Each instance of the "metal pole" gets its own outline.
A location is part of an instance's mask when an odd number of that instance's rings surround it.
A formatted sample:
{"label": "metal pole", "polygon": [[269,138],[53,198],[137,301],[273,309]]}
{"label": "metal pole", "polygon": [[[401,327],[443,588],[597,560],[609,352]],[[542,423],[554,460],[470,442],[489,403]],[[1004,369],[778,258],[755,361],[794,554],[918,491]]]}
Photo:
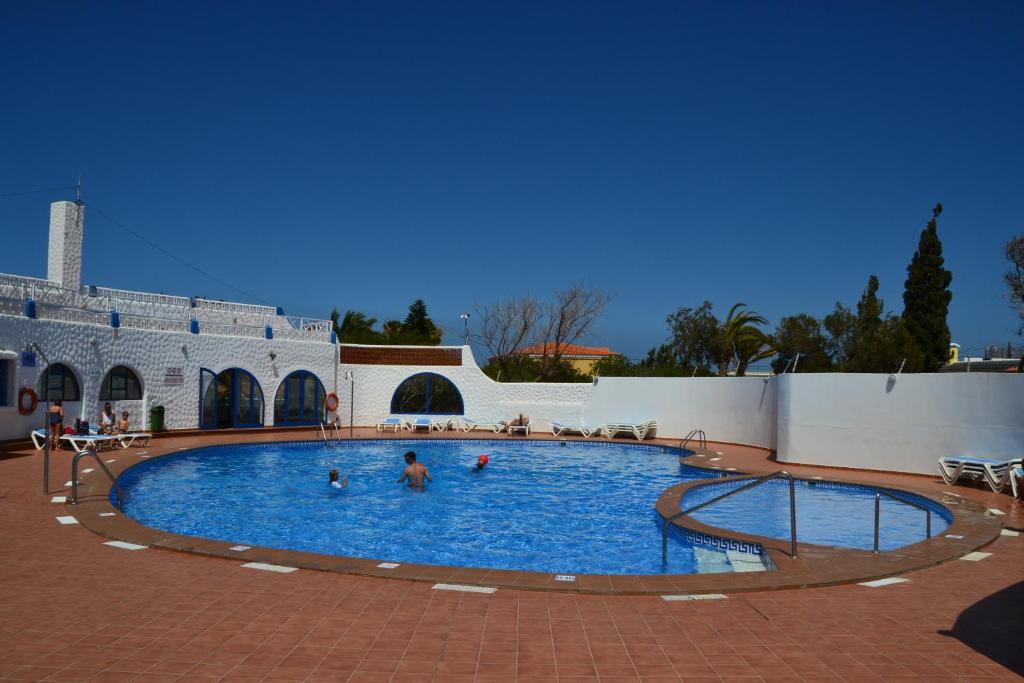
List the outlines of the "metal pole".
{"label": "metal pole", "polygon": [[879,551],[879,536],[880,514],[880,505],[881,495],[876,492],[875,501],[874,534],[873,552],[878,553]]}
{"label": "metal pole", "polygon": [[[51,431],[49,423],[49,410],[50,404],[48,375],[43,387],[45,406],[43,416],[43,430],[45,437],[44,443],[43,464],[43,494],[49,494],[49,470]],[[42,357],[46,364],[46,370],[48,374],[49,359],[43,353],[37,343],[33,342],[28,347]]]}
{"label": "metal pole", "polygon": [[797,559],[797,538],[796,515],[795,492],[795,479],[789,475],[790,503],[791,540],[791,558]]}

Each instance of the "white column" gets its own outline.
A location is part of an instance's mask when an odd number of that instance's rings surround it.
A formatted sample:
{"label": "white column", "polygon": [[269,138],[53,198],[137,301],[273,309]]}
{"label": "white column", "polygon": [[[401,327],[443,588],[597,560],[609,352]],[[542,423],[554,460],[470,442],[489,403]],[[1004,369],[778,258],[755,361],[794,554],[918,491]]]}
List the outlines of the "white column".
{"label": "white column", "polygon": [[48,257],[48,270],[47,279],[59,284],[64,288],[78,290],[81,284],[82,252],[84,225],[84,204],[69,201],[59,201],[51,204]]}

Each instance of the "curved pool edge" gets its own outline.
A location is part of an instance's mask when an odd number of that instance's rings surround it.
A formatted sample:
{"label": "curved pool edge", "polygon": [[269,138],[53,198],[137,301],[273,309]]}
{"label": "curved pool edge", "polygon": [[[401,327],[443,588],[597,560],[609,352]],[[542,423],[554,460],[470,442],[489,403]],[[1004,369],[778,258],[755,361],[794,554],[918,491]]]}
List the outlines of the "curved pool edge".
{"label": "curved pool edge", "polygon": [[[701,574],[631,575],[579,574],[573,583],[557,581],[554,574],[512,570],[485,569],[403,563],[391,570],[377,566],[383,561],[259,547],[240,552],[230,551],[231,542],[175,534],[147,527],[118,512],[108,500],[112,487],[100,471],[83,476],[79,486],[81,502],[72,507],[80,524],[100,536],[154,548],[234,561],[263,563],[368,577],[437,583],[456,583],[507,589],[615,595],[643,595],[725,593],[808,587],[869,580],[947,562],[987,544],[1000,534],[1001,524],[996,519],[973,519],[985,508],[964,498],[965,510],[953,510],[954,522],[946,532],[965,535],[962,540],[944,539],[946,543],[928,546],[928,552],[911,557],[897,551],[875,555],[869,552],[801,544],[800,559],[791,560],[778,539],[754,537],[711,527],[705,528],[716,536],[762,544],[778,571]],[[171,446],[117,451],[117,462],[108,464],[115,477],[146,461],[219,443],[184,448]],[[658,511],[664,518],[663,505],[675,495],[675,510],[686,487],[707,482],[688,482],[670,487],[658,498]],[[705,469],[695,455],[680,460],[686,465]],[[836,478],[832,480],[878,488],[873,484]],[[553,441],[583,441],[587,439],[553,437]],[[934,499],[930,493],[907,489],[913,493]],[[936,543],[936,538],[906,548]],[[673,447],[666,443],[649,443],[654,446]],[[837,572],[837,565],[853,565]],[[99,515],[117,511],[113,517]],[[261,443],[285,440],[271,438]]]}

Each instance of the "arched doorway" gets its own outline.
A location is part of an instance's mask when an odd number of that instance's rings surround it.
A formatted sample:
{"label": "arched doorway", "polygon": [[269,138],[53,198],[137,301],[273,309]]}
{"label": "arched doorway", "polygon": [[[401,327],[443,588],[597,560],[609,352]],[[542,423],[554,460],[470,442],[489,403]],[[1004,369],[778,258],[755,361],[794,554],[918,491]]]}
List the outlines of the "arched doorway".
{"label": "arched doorway", "polygon": [[421,373],[408,377],[396,389],[391,400],[391,414],[421,414],[460,415],[464,414],[464,404],[461,394],[455,384],[445,377],[435,373]]}
{"label": "arched doorway", "polygon": [[239,368],[229,368],[217,374],[203,367],[200,371],[200,429],[211,429],[261,427],[264,421],[264,399],[261,387],[252,374]]}
{"label": "arched doorway", "polygon": [[323,421],[324,413],[325,388],[314,373],[302,370],[291,373],[282,381],[277,390],[274,405],[274,425],[316,425]]}

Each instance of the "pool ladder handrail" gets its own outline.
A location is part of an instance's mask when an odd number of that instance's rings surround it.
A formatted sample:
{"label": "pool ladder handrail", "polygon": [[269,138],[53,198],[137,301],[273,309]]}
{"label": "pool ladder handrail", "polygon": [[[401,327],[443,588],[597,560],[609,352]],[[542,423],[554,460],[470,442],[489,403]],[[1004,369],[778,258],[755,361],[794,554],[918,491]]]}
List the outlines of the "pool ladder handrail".
{"label": "pool ladder handrail", "polygon": [[702,503],[696,505],[664,519],[662,533],[662,544],[663,566],[667,566],[668,529],[670,524],[676,519],[690,514],[741,492],[752,489],[777,478],[785,478],[789,480],[790,498],[791,550],[790,557],[797,560],[796,508],[795,501],[795,478],[786,471],[779,471],[754,480],[744,485]]}
{"label": "pool ladder handrail", "polygon": [[923,511],[926,513],[926,538],[930,539],[932,535],[931,530],[931,521],[932,513],[931,509],[923,505],[904,499],[880,489],[875,489],[875,496],[874,535],[873,553],[879,553],[880,504],[881,498],[883,495],[895,501],[905,504]]}
{"label": "pool ladder handrail", "polygon": [[319,426],[324,443],[327,443],[328,440],[326,427],[332,427],[334,431],[335,438],[339,441],[341,440],[340,431],[336,422],[332,422],[328,423],[321,422]]}
{"label": "pool ladder handrail", "polygon": [[106,466],[93,447],[90,446],[78,452],[73,458],[72,463],[72,479],[71,477],[72,489],[71,504],[77,504],[78,500],[78,464],[80,459],[87,456],[92,457],[106,474],[118,492],[118,509],[123,511],[124,492],[122,487]]}
{"label": "pool ladder handrail", "polygon": [[692,440],[697,438],[701,448],[707,449],[707,441],[706,434],[703,429],[698,428],[694,428],[681,440],[678,446],[681,449],[685,449],[686,445]]}

